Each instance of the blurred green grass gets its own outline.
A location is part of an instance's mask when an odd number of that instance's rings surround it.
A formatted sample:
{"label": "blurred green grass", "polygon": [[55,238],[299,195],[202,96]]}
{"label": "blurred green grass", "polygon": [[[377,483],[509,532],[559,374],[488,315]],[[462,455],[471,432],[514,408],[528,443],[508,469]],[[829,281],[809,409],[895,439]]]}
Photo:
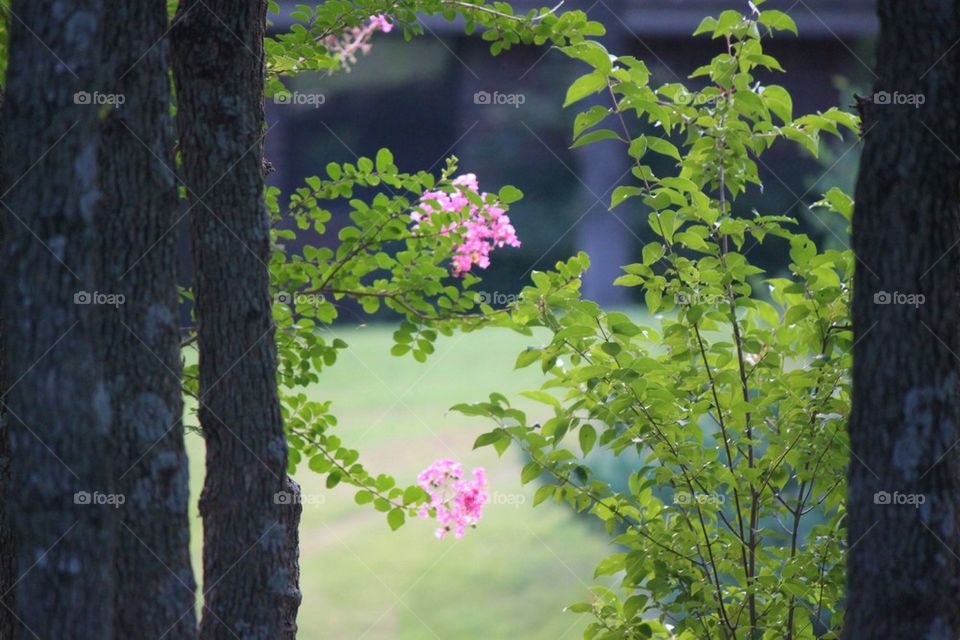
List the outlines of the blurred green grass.
{"label": "blurred green grass", "polygon": [[[453,457],[469,468],[483,466],[488,470],[491,497],[479,527],[460,539],[435,540],[430,521],[413,519],[397,532],[390,532],[383,515],[353,502],[353,491],[344,484],[327,491],[324,480],[303,466],[296,479],[317,504],[305,504],[301,528],[301,585],[304,597],[299,616],[301,640],[493,639],[558,640],[580,638],[586,618],[562,611],[567,604],[586,599],[595,564],[611,552],[604,535],[553,502],[531,507],[535,485],[519,486],[520,456],[513,448],[499,459],[490,447],[472,452],[474,438],[490,428],[490,423],[447,411],[452,404],[484,400],[491,391],[503,392],[514,401],[517,392],[539,386],[539,369],[512,370],[518,351],[540,340],[498,329],[440,338],[435,354],[425,363],[389,356],[393,327],[385,325],[339,326],[330,332],[350,345],[310,392],[318,400],[333,399],[332,410],[340,420],[336,432],[348,446],[358,449],[367,468],[374,473],[391,473],[401,485],[415,482],[416,474],[438,457]],[[203,442],[197,433],[187,434],[190,457],[195,570],[201,581],[200,524],[195,505],[202,486]],[[543,406],[515,403],[530,411],[543,411]]]}

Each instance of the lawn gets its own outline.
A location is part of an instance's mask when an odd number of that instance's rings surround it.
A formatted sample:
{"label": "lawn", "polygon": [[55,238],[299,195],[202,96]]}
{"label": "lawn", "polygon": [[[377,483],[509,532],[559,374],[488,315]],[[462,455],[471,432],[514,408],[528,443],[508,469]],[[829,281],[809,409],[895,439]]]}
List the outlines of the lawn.
{"label": "lawn", "polygon": [[[566,604],[585,599],[595,563],[611,552],[605,537],[565,508],[551,503],[530,507],[535,486],[520,487],[521,458],[514,449],[498,459],[490,447],[472,452],[472,443],[490,424],[447,411],[456,402],[483,400],[492,390],[510,395],[538,385],[538,369],[512,370],[517,351],[537,340],[497,329],[440,339],[435,354],[424,364],[390,356],[392,326],[338,326],[333,332],[351,345],[311,392],[316,399],[333,399],[333,410],[339,419],[338,434],[347,445],[358,449],[369,470],[394,474],[401,485],[415,481],[416,474],[438,457],[453,457],[469,468],[484,466],[489,473],[491,498],[478,529],[469,531],[463,540],[435,540],[431,522],[414,518],[397,532],[391,532],[382,514],[353,503],[353,491],[342,485],[327,491],[323,479],[304,467],[296,477],[315,504],[305,504],[301,531],[302,605],[299,638],[348,640],[489,639],[561,640],[578,638],[586,621],[583,616],[561,612]],[[202,481],[202,439],[194,433],[188,434],[194,512]],[[199,518],[194,525],[195,564],[199,580]]]}

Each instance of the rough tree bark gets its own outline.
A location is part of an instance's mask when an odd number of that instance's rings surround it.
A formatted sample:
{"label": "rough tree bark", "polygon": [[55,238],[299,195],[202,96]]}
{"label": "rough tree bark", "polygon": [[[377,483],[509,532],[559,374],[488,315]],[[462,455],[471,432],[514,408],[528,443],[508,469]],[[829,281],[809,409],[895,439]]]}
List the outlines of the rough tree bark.
{"label": "rough tree bark", "polygon": [[206,480],[199,505],[204,524],[204,608],[199,635],[206,640],[237,637],[270,640],[292,636],[291,581],[295,580],[296,560],[289,547],[290,531],[297,524],[290,514],[300,506],[276,498],[284,495],[287,452],[276,385],[276,354],[269,285],[269,221],[263,202],[262,139],[265,132],[263,111],[265,2],[261,0],[182,0],[173,31],[173,56],[178,102],[178,126],[185,181],[190,194],[200,366],[200,421],[207,447]]}
{"label": "rough tree bark", "polygon": [[126,498],[119,513],[115,560],[117,596],[115,631],[117,638],[196,638],[195,587],[189,552],[188,465],[183,440],[180,347],[176,269],[177,245],[177,190],[173,168],[173,138],[166,40],[168,21],[166,0],[113,1],[106,3],[101,50],[103,71],[109,77],[103,93],[123,98],[121,106],[104,111],[99,159],[102,196],[97,220],[101,291],[124,297],[116,308],[104,307],[102,331],[105,346],[104,373],[112,405],[112,429],[115,490]]}
{"label": "rough tree bark", "polygon": [[[853,224],[853,248],[858,258],[853,305],[854,334],[853,407],[850,426],[849,508],[848,603],[844,637],[853,640],[908,638],[923,640],[956,640],[960,635],[960,393],[960,332],[956,329],[960,310],[960,108],[960,4],[957,0],[879,1],[881,32],[877,47],[875,99],[862,105],[865,135]],[[922,294],[922,304],[913,304],[901,294]]]}
{"label": "rough tree bark", "polygon": [[29,637],[103,640],[112,638],[114,595],[113,562],[116,510],[108,505],[94,505],[94,496],[112,492],[109,450],[109,402],[99,365],[96,310],[80,292],[95,290],[94,217],[98,199],[97,170],[99,108],[75,99],[76,92],[97,90],[101,86],[97,51],[103,4],[94,0],[61,0],[51,3],[15,0],[10,10],[18,17],[9,22],[9,62],[3,117],[3,183],[9,190],[3,197],[3,295],[5,375],[9,385],[4,401],[8,413],[11,454],[10,505],[20,576],[15,588],[17,615]]}
{"label": "rough tree bark", "polygon": [[[18,637],[15,613],[15,596],[14,589],[17,577],[16,552],[8,502],[10,489],[10,467],[11,461],[8,423],[5,405],[0,401],[0,639],[13,640]],[[4,312],[2,303],[0,303],[0,397],[5,396],[8,384],[5,376],[6,358],[2,337],[6,334],[3,318]],[[3,130],[0,126],[0,194],[5,193],[7,188],[2,180],[3,152]],[[4,247],[3,226],[0,223],[0,247]],[[3,91],[0,89],[0,113],[2,113],[2,101]]]}

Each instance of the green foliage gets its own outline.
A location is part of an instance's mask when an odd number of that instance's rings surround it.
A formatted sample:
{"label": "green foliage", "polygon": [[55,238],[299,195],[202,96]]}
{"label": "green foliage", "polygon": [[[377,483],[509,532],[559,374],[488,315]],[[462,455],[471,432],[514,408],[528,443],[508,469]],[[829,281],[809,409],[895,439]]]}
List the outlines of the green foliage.
{"label": "green foliage", "polygon": [[[456,158],[450,158],[439,177],[423,171],[413,174],[399,172],[388,149],[381,149],[374,158],[359,157],[355,163],[327,164],[326,177],[312,176],[291,195],[288,206],[280,209],[278,189],[268,188],[265,200],[273,221],[270,273],[273,292],[281,408],[289,446],[289,473],[305,461],[311,471],[326,475],[327,489],[344,482],[357,488],[356,502],[385,513],[390,528],[397,529],[428,498],[418,485],[398,486],[393,476],[370,473],[359,460],[359,452],[344,445],[331,431],[337,424],[330,402],[310,399],[304,389],[319,380],[320,372],[336,363],[338,352],[349,347],[345,341],[331,337],[327,328],[335,322],[345,301],[357,302],[366,314],[375,314],[383,305],[406,318],[394,333],[393,356],[409,355],[419,362],[427,361],[438,335],[509,322],[509,315],[479,302],[470,290],[481,280],[468,272],[459,278],[450,277],[450,258],[463,233],[450,230],[458,213],[433,211],[414,226],[411,212],[425,212],[420,200],[424,191],[454,191],[452,180],[457,169]],[[349,224],[341,225],[334,248],[303,243],[298,252],[290,249],[301,230],[323,239],[333,214],[325,207],[336,200],[349,203]],[[516,187],[504,186],[498,195],[486,194],[486,204],[498,203],[504,209],[523,195]],[[196,363],[184,365],[184,390],[192,397],[199,395]],[[180,293],[188,301],[192,294],[185,290]]]}
{"label": "green foliage", "polygon": [[[611,56],[598,42],[584,41],[560,49],[592,69],[571,84],[565,102],[571,105],[594,93],[609,93],[612,107],[594,106],[576,115],[574,145],[619,138],[634,162],[633,181],[614,190],[610,206],[638,199],[649,210],[648,223],[658,239],[643,248],[641,262],[627,265],[617,285],[642,288],[650,314],[659,313],[659,325],[645,325],[579,297],[574,283],[589,262],[584,254],[558,264],[554,272],[536,274],[510,313],[519,326],[549,328],[550,342],[521,352],[516,367],[539,366],[547,378],[541,389],[523,395],[547,406],[552,416],[536,424],[497,393],[488,402],[454,407],[466,414],[492,417],[498,427],[479,437],[475,446],[518,447],[530,458],[521,480],[544,479],[534,503],[552,499],[600,519],[619,550],[598,565],[596,576],[618,575],[620,590],[594,587],[592,601],[572,605],[569,610],[594,615],[585,638],[791,638],[838,638],[842,624],[846,424],[850,408],[850,287],[855,261],[850,251],[820,250],[784,214],[734,211],[738,196],[761,185],[756,164],[777,140],[792,141],[816,155],[824,132],[840,136],[840,127],[857,132],[857,117],[835,109],[794,119],[791,96],[783,87],[759,82],[754,74],[782,69],[762,48],[765,35],[797,29],[786,13],[758,10],[746,16],[731,10],[703,21],[697,32],[720,42],[722,52],[692,74],[702,89],[673,82],[653,89],[646,64],[631,56]],[[597,479],[586,454],[598,450],[617,457],[628,451],[642,460],[618,490]],[[768,275],[748,261],[752,247],[773,242],[791,257],[788,274]],[[852,202],[840,190],[831,190],[818,205],[849,219]],[[659,177],[644,161],[653,152],[676,160],[673,174]],[[659,135],[632,135],[627,117],[647,122]]]}
{"label": "green foliage", "polygon": [[[443,230],[454,221],[455,212],[433,212],[414,229],[410,213],[419,210],[419,197],[427,190],[451,190],[457,158],[450,158],[439,178],[427,172],[399,173],[390,151],[382,148],[373,159],[361,157],[355,163],[327,164],[324,177],[313,176],[293,194],[287,207],[281,209],[278,189],[268,189],[264,199],[273,219],[271,272],[278,355],[278,377],[284,422],[288,434],[290,472],[305,460],[311,470],[327,476],[328,489],[342,482],[357,487],[356,501],[386,513],[389,526],[395,530],[426,501],[426,494],[417,486],[400,487],[392,476],[371,474],[359,461],[359,452],[344,445],[330,430],[338,424],[329,403],[309,399],[302,389],[317,380],[322,370],[335,364],[338,352],[348,347],[341,339],[330,340],[325,328],[337,319],[340,307],[348,300],[359,304],[365,314],[374,314],[385,306],[405,318],[394,335],[392,354],[426,361],[438,336],[494,324],[510,324],[509,315],[484,303],[470,291],[480,280],[473,273],[450,279],[449,260],[461,235]],[[494,55],[517,44],[569,44],[603,33],[603,28],[580,11],[560,13],[545,8],[517,16],[507,3],[466,2],[458,0],[421,0],[406,3],[381,0],[329,1],[316,5],[297,5],[291,30],[266,38],[267,96],[287,92],[281,80],[311,71],[333,71],[340,65],[336,54],[328,49],[328,40],[364,23],[373,15],[385,15],[409,38],[424,33],[420,15],[440,15],[448,20],[464,19],[466,34],[481,30]],[[304,245],[297,254],[288,250],[302,230],[325,236],[332,214],[326,203],[340,200],[349,203],[349,224],[340,226],[335,246]],[[497,195],[487,195],[487,205],[497,201],[502,209],[523,197],[519,189],[505,185]],[[197,364],[187,364],[184,370],[184,391],[198,396]],[[279,3],[269,2],[269,13],[279,14]],[[480,195],[464,193],[480,207]],[[189,301],[189,290],[181,294]]]}
{"label": "green foliage", "polygon": [[[583,11],[555,12],[558,7],[533,9],[524,14],[515,14],[510,4],[503,2],[470,2],[462,0],[418,0],[407,2],[392,0],[329,0],[319,5],[299,4],[293,15],[295,22],[289,31],[267,38],[265,45],[268,76],[267,95],[286,92],[281,77],[293,77],[305,71],[320,71],[333,72],[340,64],[336,56],[327,49],[328,38],[338,37],[349,29],[362,25],[370,16],[385,15],[397,25],[407,40],[424,33],[423,16],[439,16],[448,21],[463,20],[466,35],[479,31],[483,40],[490,42],[490,50],[493,56],[518,44],[549,44],[562,45],[582,41],[585,37],[603,35],[603,28],[599,23],[589,21]],[[273,0],[270,4],[271,13],[279,13],[279,5]]]}
{"label": "green foliage", "polygon": [[[399,173],[389,150],[381,149],[374,159],[362,157],[355,163],[327,164],[326,178],[312,177],[291,196],[288,208],[280,212],[276,190],[269,190],[266,200],[275,222],[271,280],[275,289],[274,318],[277,326],[278,370],[284,420],[288,435],[290,473],[305,459],[312,471],[327,475],[328,489],[343,481],[358,488],[355,501],[387,514],[388,525],[395,530],[428,498],[419,486],[399,487],[391,476],[370,474],[359,461],[359,452],[344,446],[330,431],[337,419],[329,412],[330,402],[311,401],[302,390],[319,379],[319,373],[336,362],[338,351],[348,347],[342,339],[330,340],[325,328],[338,318],[338,307],[346,300],[356,301],[368,315],[386,306],[405,318],[394,335],[393,356],[408,355],[423,363],[433,351],[437,336],[487,325],[508,317],[483,304],[478,306],[470,290],[480,279],[468,273],[461,278],[450,278],[450,258],[461,234],[446,231],[457,215],[452,212],[433,212],[414,227],[410,212],[423,210],[419,200],[425,190],[453,191],[452,179],[456,171],[456,159],[451,157],[438,179],[428,172]],[[350,203],[349,223],[341,226],[335,248],[304,244],[298,253],[286,249],[297,238],[297,229],[325,236],[332,213],[324,206],[339,199]],[[509,201],[523,196],[514,186],[501,189]],[[496,196],[487,194],[487,203],[494,203]]]}

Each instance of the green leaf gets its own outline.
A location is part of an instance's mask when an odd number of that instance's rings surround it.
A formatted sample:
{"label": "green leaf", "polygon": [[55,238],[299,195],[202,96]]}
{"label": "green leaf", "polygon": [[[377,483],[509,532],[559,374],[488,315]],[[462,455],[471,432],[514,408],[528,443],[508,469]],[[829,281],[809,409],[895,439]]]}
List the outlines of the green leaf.
{"label": "green leaf", "polygon": [[308,467],[314,472],[322,474],[327,473],[332,468],[332,464],[322,453],[314,456],[309,460]]}
{"label": "green leaf", "polygon": [[542,466],[536,461],[531,461],[525,465],[521,473],[521,483],[526,484],[538,478],[542,473]]}
{"label": "green leaf", "polygon": [[595,428],[589,424],[584,424],[579,431],[579,443],[584,456],[588,454],[596,442],[597,436]]}
{"label": "green leaf", "polygon": [[405,521],[405,514],[403,510],[399,508],[394,508],[387,514],[387,521],[391,529],[395,531],[403,525]]}
{"label": "green leaf", "polygon": [[681,157],[676,146],[666,140],[648,135],[647,140],[648,149],[658,154],[665,155],[680,161]]}
{"label": "green leaf", "polygon": [[609,108],[599,105],[594,105],[587,110],[578,114],[575,119],[573,131],[574,140],[584,131],[602,121],[610,112]]}
{"label": "green leaf", "polygon": [[499,201],[504,204],[510,204],[520,200],[524,196],[521,190],[509,185],[506,185],[499,190],[498,197]]}
{"label": "green leaf", "polygon": [[607,87],[607,78],[605,74],[598,71],[594,71],[579,78],[568,88],[563,106],[566,107],[578,101]]}
{"label": "green leaf", "polygon": [[614,209],[629,198],[639,196],[643,194],[643,189],[632,186],[617,186],[614,190],[611,196],[610,209]]}
{"label": "green leaf", "polygon": [[612,139],[619,140],[619,135],[614,131],[607,129],[600,129],[588,133],[577,139],[570,147],[572,149],[577,148],[602,140]]}
{"label": "green leaf", "polygon": [[403,505],[409,505],[425,497],[423,489],[415,485],[406,488],[403,493]]}
{"label": "green leaf", "polygon": [[697,28],[692,35],[696,36],[700,35],[704,33],[712,33],[717,27],[718,23],[716,19],[711,17],[705,17]]}
{"label": "green leaf", "polygon": [[534,507],[541,503],[549,497],[554,491],[555,487],[552,485],[544,485],[539,487],[535,493],[533,501],[533,505]]}
{"label": "green leaf", "polygon": [[792,121],[793,105],[792,98],[787,90],[782,87],[775,85],[770,85],[763,88],[761,98],[766,106],[782,120],[784,124],[788,124]]}
{"label": "green leaf", "polygon": [[515,369],[522,369],[539,360],[542,352],[539,349],[529,348],[519,354],[515,364]]}
{"label": "green leaf", "polygon": [[381,148],[377,153],[376,158],[376,164],[377,172],[382,173],[391,173],[393,168],[394,158],[392,152],[385,148]]}
{"label": "green leaf", "polygon": [[653,314],[659,309],[662,298],[661,292],[656,290],[648,289],[645,293],[645,301],[649,313]]}
{"label": "green leaf", "polygon": [[644,265],[651,265],[658,261],[665,253],[665,249],[663,244],[658,242],[651,242],[644,246],[642,253]]}
{"label": "green leaf", "polygon": [[799,235],[791,239],[790,246],[790,258],[798,265],[802,267],[805,265],[816,255],[817,251],[815,244],[805,235]]}
{"label": "green leaf", "polygon": [[641,136],[631,141],[628,150],[629,155],[636,160],[641,159],[646,153],[648,146],[646,136]]}
{"label": "green leaf", "polygon": [[610,72],[612,64],[609,54],[603,46],[597,41],[588,40],[565,47],[558,48],[568,56],[585,62],[605,74]]}
{"label": "green leaf", "polygon": [[477,449],[486,446],[491,445],[499,441],[503,436],[502,432],[494,431],[480,435],[474,442],[473,449]]}
{"label": "green leaf", "polygon": [[797,35],[798,33],[797,27],[793,19],[787,14],[778,10],[767,10],[760,13],[758,20],[759,23],[764,25],[773,30],[790,31]]}
{"label": "green leaf", "polygon": [[545,391],[539,390],[534,390],[532,391],[527,391],[521,392],[521,395],[535,401],[545,404],[547,404],[559,410],[561,407],[560,401],[553,395]]}

